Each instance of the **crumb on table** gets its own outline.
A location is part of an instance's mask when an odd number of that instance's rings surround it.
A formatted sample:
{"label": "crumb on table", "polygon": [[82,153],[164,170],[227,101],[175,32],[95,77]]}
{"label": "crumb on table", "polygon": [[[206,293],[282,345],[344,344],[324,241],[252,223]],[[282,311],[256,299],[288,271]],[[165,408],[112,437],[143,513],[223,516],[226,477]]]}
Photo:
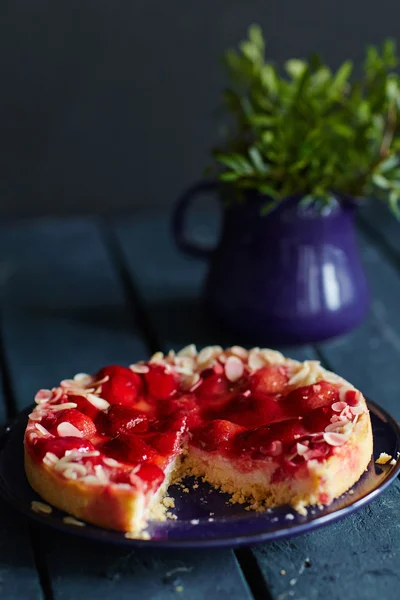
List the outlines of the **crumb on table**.
{"label": "crumb on table", "polygon": [[376,461],[375,460],[376,464],[378,464],[383,465],[387,463],[391,460],[392,460],[392,456],[384,452],[381,452],[380,455]]}

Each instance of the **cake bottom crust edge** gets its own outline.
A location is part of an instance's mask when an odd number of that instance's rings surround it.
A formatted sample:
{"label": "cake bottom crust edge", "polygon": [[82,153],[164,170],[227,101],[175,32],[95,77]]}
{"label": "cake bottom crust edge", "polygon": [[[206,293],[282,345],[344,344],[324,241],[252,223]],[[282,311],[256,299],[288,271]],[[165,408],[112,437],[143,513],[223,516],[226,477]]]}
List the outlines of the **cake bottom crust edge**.
{"label": "cake bottom crust edge", "polygon": [[148,500],[142,490],[128,489],[121,489],[114,485],[90,485],[74,480],[66,479],[47,466],[34,460],[25,446],[24,451],[25,472],[29,483],[33,490],[39,494],[44,501],[70,515],[94,525],[108,529],[139,534],[145,527],[149,518],[161,521],[166,520],[166,509],[173,506],[173,501],[165,502],[165,497],[169,486],[175,482],[176,473],[179,469],[181,461],[179,457],[173,461],[168,469],[164,482],[153,496]]}

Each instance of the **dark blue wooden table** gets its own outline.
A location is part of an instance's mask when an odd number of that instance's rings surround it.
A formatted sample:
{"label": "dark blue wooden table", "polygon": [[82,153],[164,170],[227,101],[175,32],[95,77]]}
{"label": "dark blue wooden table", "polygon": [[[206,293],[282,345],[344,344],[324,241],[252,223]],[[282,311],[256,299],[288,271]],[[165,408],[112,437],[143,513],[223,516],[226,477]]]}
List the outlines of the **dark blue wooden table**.
{"label": "dark blue wooden table", "polygon": [[[42,220],[0,226],[1,356],[3,398],[0,402],[0,418],[3,423],[31,402],[37,388],[50,387],[62,379],[81,371],[90,372],[107,363],[129,364],[158,349],[178,348],[191,342],[201,345],[241,343],[213,331],[202,315],[198,298],[206,265],[180,257],[172,243],[166,216],[105,222],[92,219]],[[291,540],[241,550],[169,551],[131,550],[102,546],[48,530],[40,529],[0,502],[0,596],[2,600],[19,599],[73,600],[105,598],[130,599],[208,598],[298,600],[330,599],[397,600],[400,596],[400,484],[397,480],[385,493],[360,512],[330,526]],[[400,225],[383,212],[368,209],[361,215],[359,230],[360,244],[369,278],[373,299],[369,316],[362,326],[347,336],[329,343],[284,350],[295,358],[317,358],[353,383],[400,419]],[[209,218],[199,215],[195,222],[195,234],[206,237],[210,234]]]}

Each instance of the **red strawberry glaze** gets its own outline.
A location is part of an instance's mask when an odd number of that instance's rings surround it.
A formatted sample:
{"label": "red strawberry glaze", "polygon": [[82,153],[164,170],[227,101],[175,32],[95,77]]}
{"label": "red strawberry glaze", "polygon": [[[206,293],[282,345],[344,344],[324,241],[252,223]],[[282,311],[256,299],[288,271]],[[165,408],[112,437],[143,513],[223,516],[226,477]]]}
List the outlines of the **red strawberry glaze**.
{"label": "red strawberry glaze", "polygon": [[[68,392],[57,403],[74,402],[78,407],[53,411],[46,403],[40,423],[53,437],[33,437],[28,448],[39,461],[49,452],[61,458],[67,450],[98,451],[100,456],[87,459],[106,468],[110,482],[129,484],[140,478],[148,489],[156,489],[164,479],[163,470],[186,442],[204,451],[217,453],[251,466],[251,461],[274,460],[278,466],[274,477],[278,479],[304,466],[306,459],[323,460],[335,450],[324,441],[323,433],[341,406],[338,388],[325,381],[295,389],[290,386],[287,367],[268,365],[252,373],[246,368],[234,379],[221,362],[204,369],[193,387],[181,385],[179,375],[171,366],[153,362],[143,364],[139,374],[127,368],[114,365],[103,368],[94,377],[101,387],[96,392],[105,402],[102,411],[74,389]],[[78,430],[83,437],[60,437],[59,423],[69,423]],[[349,390],[345,396],[350,406],[357,406],[359,393]]]}
{"label": "red strawberry glaze", "polygon": [[91,452],[95,450],[95,448],[91,442],[77,437],[70,436],[70,437],[55,438],[57,437],[49,438],[38,438],[34,439],[30,446],[34,455],[37,459],[42,460],[47,452],[51,452],[59,458],[62,458],[67,450],[77,450],[83,452]]}
{"label": "red strawberry glaze", "polygon": [[96,379],[101,380],[106,377],[110,378],[101,385],[101,396],[111,404],[117,404],[131,406],[137,401],[142,390],[142,380],[139,374],[133,372],[128,368],[115,365],[102,368],[95,376]]}

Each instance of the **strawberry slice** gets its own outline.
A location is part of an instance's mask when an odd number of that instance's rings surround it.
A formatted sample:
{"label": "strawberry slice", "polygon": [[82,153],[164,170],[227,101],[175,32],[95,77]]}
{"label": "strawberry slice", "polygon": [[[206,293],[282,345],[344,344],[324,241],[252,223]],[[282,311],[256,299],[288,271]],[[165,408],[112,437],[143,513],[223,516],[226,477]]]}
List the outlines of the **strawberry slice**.
{"label": "strawberry slice", "polygon": [[178,379],[175,373],[167,372],[164,365],[149,365],[150,369],[145,377],[149,393],[155,398],[161,400],[166,400],[175,394],[178,389]]}
{"label": "strawberry slice", "polygon": [[295,419],[289,419],[285,421],[268,425],[262,426],[243,432],[236,437],[232,451],[235,454],[247,454],[255,452],[264,453],[262,449],[269,448],[272,442],[279,442],[283,445],[289,445],[305,436],[308,432],[299,418]]}
{"label": "strawberry slice", "polygon": [[230,407],[224,413],[224,417],[233,422],[248,428],[252,428],[277,422],[289,418],[293,415],[288,415],[279,397],[275,395],[270,395],[258,393],[248,397],[236,398],[230,403]]}
{"label": "strawberry slice", "polygon": [[104,454],[119,461],[127,463],[138,464],[143,462],[148,459],[156,456],[154,449],[138,436],[134,434],[129,434],[121,436],[117,436],[104,444],[101,449]]}
{"label": "strawberry slice", "polygon": [[57,428],[59,424],[65,422],[69,423],[79,430],[83,437],[90,438],[96,434],[96,427],[92,419],[76,409],[67,409],[58,411],[55,413],[50,413],[42,418],[41,424],[53,435],[57,435]]}
{"label": "strawberry slice", "polygon": [[162,470],[157,466],[152,464],[146,463],[147,464],[142,464],[136,474],[142,480],[145,485],[145,491],[158,489],[164,480],[164,474]]}
{"label": "strawberry slice", "polygon": [[106,418],[106,434],[114,437],[120,434],[135,433],[142,433],[147,431],[149,427],[149,419],[147,415],[141,412],[123,405],[115,404],[109,408]]}
{"label": "strawberry slice", "polygon": [[279,394],[284,392],[288,381],[287,375],[284,369],[281,367],[270,365],[268,365],[257,370],[251,377],[252,391],[257,394]]}
{"label": "strawberry slice", "polygon": [[296,411],[299,416],[316,409],[324,406],[328,407],[339,400],[339,393],[337,388],[333,385],[325,381],[321,381],[312,385],[300,387],[290,392],[284,400],[287,409]]}
{"label": "strawberry slice", "polygon": [[95,448],[91,442],[78,437],[70,436],[56,438],[36,438],[33,442],[33,449],[36,456],[42,460],[47,452],[55,454],[58,458],[62,458],[65,454],[67,450],[75,450],[83,452],[90,452],[95,450]]}
{"label": "strawberry slice", "polygon": [[101,396],[111,404],[116,404],[132,406],[139,397],[142,387],[142,380],[139,374],[136,373],[125,367],[114,365],[102,368],[94,377],[101,379],[108,375],[108,381],[102,383]]}
{"label": "strawberry slice", "polygon": [[193,436],[192,443],[197,446],[207,451],[224,450],[228,449],[236,435],[243,431],[243,427],[229,421],[221,419],[217,419],[210,422],[202,428],[196,431]]}
{"label": "strawberry slice", "polygon": [[161,454],[165,456],[178,453],[181,446],[182,438],[187,429],[187,415],[175,414],[165,421],[158,423],[157,432],[149,437],[147,442]]}
{"label": "strawberry slice", "polygon": [[324,406],[326,407],[321,407],[314,410],[305,415],[303,421],[304,427],[308,430],[313,433],[318,433],[324,431],[326,426],[330,424],[330,420],[333,412],[330,407]]}
{"label": "strawberry slice", "polygon": [[81,412],[90,418],[94,421],[99,413],[99,409],[97,408],[83,396],[69,394],[68,399],[69,402],[73,402],[77,404],[77,410]]}

